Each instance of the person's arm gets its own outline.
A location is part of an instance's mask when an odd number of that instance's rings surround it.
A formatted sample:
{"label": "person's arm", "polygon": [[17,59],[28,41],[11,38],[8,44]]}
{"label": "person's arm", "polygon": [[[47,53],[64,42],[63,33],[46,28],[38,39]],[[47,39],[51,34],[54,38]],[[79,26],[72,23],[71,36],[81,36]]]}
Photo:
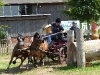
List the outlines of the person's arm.
{"label": "person's arm", "polygon": [[64,29],[60,24],[60,30],[63,31]]}
{"label": "person's arm", "polygon": [[66,32],[62,26],[60,26],[62,33],[66,33]]}

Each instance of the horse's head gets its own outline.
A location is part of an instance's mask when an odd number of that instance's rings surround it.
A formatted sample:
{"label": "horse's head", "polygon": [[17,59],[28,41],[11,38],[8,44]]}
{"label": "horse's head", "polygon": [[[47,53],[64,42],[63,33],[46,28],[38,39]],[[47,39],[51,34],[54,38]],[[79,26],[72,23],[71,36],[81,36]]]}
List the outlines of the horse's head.
{"label": "horse's head", "polygon": [[19,45],[24,45],[24,39],[25,39],[22,33],[20,35],[19,33],[17,38]]}
{"label": "horse's head", "polygon": [[36,40],[38,42],[44,42],[43,38],[39,35],[40,34],[36,32],[34,35],[34,40]]}

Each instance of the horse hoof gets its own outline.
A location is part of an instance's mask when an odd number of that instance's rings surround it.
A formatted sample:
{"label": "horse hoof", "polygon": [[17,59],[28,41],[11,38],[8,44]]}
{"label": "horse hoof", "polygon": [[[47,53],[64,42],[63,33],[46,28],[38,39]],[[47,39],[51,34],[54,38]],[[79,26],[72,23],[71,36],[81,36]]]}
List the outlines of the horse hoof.
{"label": "horse hoof", "polygon": [[29,61],[32,63],[33,63],[33,60]]}
{"label": "horse hoof", "polygon": [[16,64],[16,61],[13,61],[13,64]]}
{"label": "horse hoof", "polygon": [[39,65],[34,65],[35,68],[39,67],[37,66]]}
{"label": "horse hoof", "polygon": [[6,69],[5,72],[8,73],[8,69]]}
{"label": "horse hoof", "polygon": [[26,70],[30,69],[28,68],[30,67],[26,67]]}
{"label": "horse hoof", "polygon": [[40,66],[44,66],[44,63],[40,63]]}

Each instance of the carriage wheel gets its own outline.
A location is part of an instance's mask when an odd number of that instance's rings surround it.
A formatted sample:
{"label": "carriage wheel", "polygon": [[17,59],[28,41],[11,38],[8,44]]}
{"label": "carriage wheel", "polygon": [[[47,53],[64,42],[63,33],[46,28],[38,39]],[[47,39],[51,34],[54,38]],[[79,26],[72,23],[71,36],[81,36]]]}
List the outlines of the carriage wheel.
{"label": "carriage wheel", "polygon": [[61,47],[59,52],[59,56],[61,64],[66,64],[67,60],[67,47]]}
{"label": "carriage wheel", "polygon": [[51,58],[53,62],[55,62],[59,61],[59,54],[56,55],[52,54],[51,54],[50,58]]}

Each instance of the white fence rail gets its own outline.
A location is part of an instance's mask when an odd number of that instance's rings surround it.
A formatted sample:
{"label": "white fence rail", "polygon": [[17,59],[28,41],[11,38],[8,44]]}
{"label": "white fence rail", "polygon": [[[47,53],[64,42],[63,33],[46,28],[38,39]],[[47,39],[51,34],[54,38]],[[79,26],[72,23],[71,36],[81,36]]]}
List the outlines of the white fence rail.
{"label": "white fence rail", "polygon": [[0,44],[0,55],[9,54],[11,54],[14,46],[11,44],[8,45],[7,43],[3,44]]}

